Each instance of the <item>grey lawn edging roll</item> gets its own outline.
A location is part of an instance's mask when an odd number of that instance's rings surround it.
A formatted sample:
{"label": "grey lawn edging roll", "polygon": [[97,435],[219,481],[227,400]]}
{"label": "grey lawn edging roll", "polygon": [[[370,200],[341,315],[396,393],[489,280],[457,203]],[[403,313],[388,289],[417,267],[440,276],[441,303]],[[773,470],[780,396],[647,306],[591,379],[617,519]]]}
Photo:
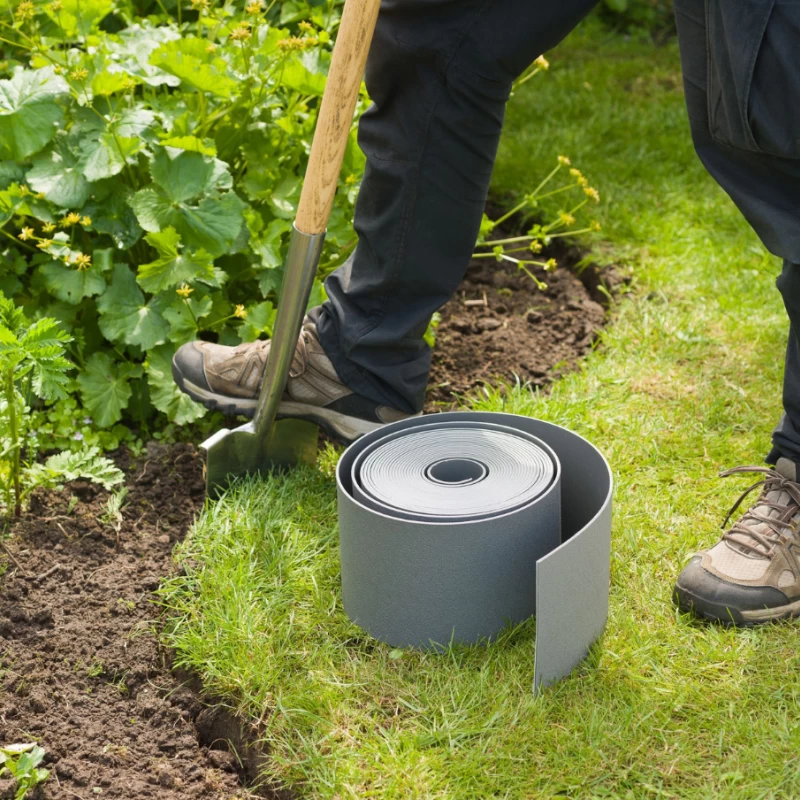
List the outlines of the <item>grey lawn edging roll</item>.
{"label": "grey lawn edging roll", "polygon": [[395,647],[443,648],[451,642],[472,643],[491,639],[505,626],[537,614],[535,688],[564,676],[582,660],[606,623],[608,603],[612,477],[601,452],[583,438],[552,423],[503,413],[453,412],[403,420],[366,435],[345,450],[337,468],[342,588],[345,612],[371,635]]}

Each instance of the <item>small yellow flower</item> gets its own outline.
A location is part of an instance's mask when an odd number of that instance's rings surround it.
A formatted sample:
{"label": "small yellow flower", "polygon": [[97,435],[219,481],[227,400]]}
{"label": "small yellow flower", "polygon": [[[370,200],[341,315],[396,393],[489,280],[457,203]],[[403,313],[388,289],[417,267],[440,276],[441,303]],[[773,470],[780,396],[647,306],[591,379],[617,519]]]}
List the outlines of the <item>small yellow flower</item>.
{"label": "small yellow flower", "polygon": [[345,184],[349,186],[355,185],[358,181],[358,177],[354,174],[349,174],[345,179]]}
{"label": "small yellow flower", "polygon": [[245,8],[245,13],[255,16],[261,14],[263,10],[263,5],[261,0],[249,0]]}
{"label": "small yellow flower", "polygon": [[582,175],[581,171],[576,168],[572,167],[574,168],[570,168],[569,173],[572,177],[578,178],[582,177]]}
{"label": "small yellow flower", "polygon": [[56,229],[56,225],[52,222],[48,222],[43,224],[43,232],[47,233],[51,233],[52,232]]}
{"label": "small yellow flower", "polygon": [[35,8],[33,3],[29,0],[25,0],[17,6],[16,13],[17,16],[20,20],[25,21],[31,19],[35,14]]}
{"label": "small yellow flower", "polygon": [[571,225],[575,223],[575,218],[572,214],[565,212],[559,212],[559,220],[562,224],[567,225]]}
{"label": "small yellow flower", "polygon": [[55,74],[61,75],[64,71],[62,66],[60,65],[55,65],[53,69],[54,69]]}
{"label": "small yellow flower", "polygon": [[190,0],[191,4],[194,9],[199,11],[208,9],[210,4],[208,0]]}
{"label": "small yellow flower", "polygon": [[28,186],[24,184],[19,185],[20,195],[24,197],[31,195],[32,193]]}
{"label": "small yellow flower", "polygon": [[189,297],[194,290],[193,288],[184,283],[180,288],[176,289],[176,293],[180,296],[185,299]]}
{"label": "small yellow flower", "polygon": [[233,30],[230,35],[230,38],[236,41],[242,41],[250,39],[252,35],[250,30],[243,25],[241,25]]}
{"label": "small yellow flower", "polygon": [[551,271],[558,267],[557,262],[555,258],[549,258],[545,263],[545,268],[547,271]]}
{"label": "small yellow flower", "polygon": [[34,198],[38,200],[42,200],[45,199],[45,193],[43,192],[37,192],[34,196]]}
{"label": "small yellow flower", "polygon": [[52,245],[52,239],[43,239],[38,242],[36,246],[41,249],[46,249]]}
{"label": "small yellow flower", "polygon": [[50,9],[54,12],[59,12],[62,8],[62,0],[53,0],[50,4]]}
{"label": "small yellow flower", "polygon": [[18,236],[20,240],[26,241],[34,237],[34,232],[33,228],[27,227],[23,227],[20,232]]}
{"label": "small yellow flower", "polygon": [[600,199],[599,192],[595,188],[586,186],[583,190],[585,194],[595,202],[598,203]]}
{"label": "small yellow flower", "polygon": [[90,226],[92,223],[91,217],[87,216],[83,216],[80,221],[83,226]]}
{"label": "small yellow flower", "polygon": [[243,319],[247,316],[247,312],[242,304],[236,304],[234,311],[233,316],[237,318]]}
{"label": "small yellow flower", "polygon": [[206,52],[210,53],[214,53],[217,49],[217,45],[215,43],[211,42],[206,46]]}
{"label": "small yellow flower", "polygon": [[304,20],[298,23],[298,28],[302,31],[309,33],[314,31],[314,27],[308,22]]}
{"label": "small yellow flower", "polygon": [[82,81],[89,76],[88,70],[84,68],[79,68],[70,72],[68,77],[72,80],[77,81]]}
{"label": "small yellow flower", "polygon": [[537,254],[541,252],[542,246],[541,242],[535,240],[530,243],[529,248],[533,254]]}
{"label": "small yellow flower", "polygon": [[298,50],[302,50],[305,46],[304,41],[301,37],[292,36],[278,41],[276,45],[279,50],[285,52]]}
{"label": "small yellow flower", "polygon": [[588,186],[588,179],[584,176],[582,176],[577,179],[578,186],[584,187]]}
{"label": "small yellow flower", "polygon": [[62,218],[60,222],[62,227],[68,227],[79,223],[81,219],[81,215],[75,212],[70,212]]}
{"label": "small yellow flower", "polygon": [[548,70],[550,65],[548,60],[542,55],[541,55],[535,59],[533,63],[538,69]]}
{"label": "small yellow flower", "polygon": [[564,165],[570,165],[571,163],[570,159],[567,157],[563,155],[558,155],[557,159],[559,164]]}
{"label": "small yellow flower", "polygon": [[73,259],[79,271],[87,270],[91,265],[91,258],[88,254],[80,253]]}
{"label": "small yellow flower", "polygon": [[597,220],[593,220],[590,224],[590,229],[595,232],[598,232],[602,230],[602,226],[601,225]]}

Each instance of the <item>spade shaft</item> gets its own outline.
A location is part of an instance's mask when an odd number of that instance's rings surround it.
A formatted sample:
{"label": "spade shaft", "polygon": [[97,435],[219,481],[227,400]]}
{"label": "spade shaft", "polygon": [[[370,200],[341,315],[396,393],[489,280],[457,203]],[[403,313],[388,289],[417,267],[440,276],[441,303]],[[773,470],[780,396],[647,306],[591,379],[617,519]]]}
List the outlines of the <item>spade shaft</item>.
{"label": "spade shaft", "polygon": [[315,275],[334,198],[364,69],[381,0],[346,0],[334,48],[289,247],[272,341],[253,421],[232,430],[220,430],[201,445],[207,452],[207,493],[215,495],[235,477],[312,460],[316,452],[316,426],[300,420],[276,420],[281,397],[284,391]]}

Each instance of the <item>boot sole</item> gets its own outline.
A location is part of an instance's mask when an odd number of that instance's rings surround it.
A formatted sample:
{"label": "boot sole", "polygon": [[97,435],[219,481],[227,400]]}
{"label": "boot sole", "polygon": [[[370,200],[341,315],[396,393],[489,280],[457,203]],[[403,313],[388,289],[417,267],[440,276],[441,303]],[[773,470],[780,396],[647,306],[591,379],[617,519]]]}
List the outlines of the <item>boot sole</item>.
{"label": "boot sole", "polygon": [[[281,401],[277,414],[277,419],[289,418],[305,420],[316,424],[323,428],[327,434],[348,444],[366,434],[383,426],[383,423],[369,421],[347,415],[317,406],[291,401]],[[198,386],[184,377],[174,359],[172,365],[173,379],[180,390],[209,410],[217,410],[228,416],[241,416],[252,419],[255,414],[257,399],[235,398],[215,393]]]}
{"label": "boot sole", "polygon": [[742,610],[715,603],[695,595],[677,582],[673,594],[673,599],[680,610],[711,621],[717,622],[725,626],[734,627],[751,627],[762,624],[784,620],[791,620],[800,617],[800,600],[779,607],[750,610]]}

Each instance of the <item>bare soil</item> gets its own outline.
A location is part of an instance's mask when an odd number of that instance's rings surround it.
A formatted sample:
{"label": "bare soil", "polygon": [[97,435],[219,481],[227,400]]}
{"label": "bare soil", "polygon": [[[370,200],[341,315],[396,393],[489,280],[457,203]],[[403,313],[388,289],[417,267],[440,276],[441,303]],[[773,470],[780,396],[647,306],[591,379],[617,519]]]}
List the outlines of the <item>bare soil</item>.
{"label": "bare soil", "polygon": [[579,270],[577,266],[582,254],[575,248],[551,248],[545,257],[555,256],[559,266],[551,273],[535,267],[531,272],[548,287],[542,291],[531,278],[512,264],[491,259],[474,259],[456,295],[440,310],[441,318],[437,331],[425,411],[445,410],[456,404],[458,399],[485,385],[501,386],[519,382],[535,387],[544,387],[570,369],[590,350],[604,324],[608,295],[598,287],[603,286],[609,294],[615,292],[624,280],[613,267],[600,268],[591,264]]}
{"label": "bare soil", "polygon": [[[109,494],[89,483],[75,482],[61,492],[35,493],[29,512],[15,524],[6,546],[13,556],[0,586],[0,742],[38,741],[45,749],[52,776],[37,795],[42,798],[124,798],[128,800],[218,800],[247,796],[241,788],[233,754],[200,746],[194,721],[202,709],[195,693],[175,677],[155,635],[159,611],[152,596],[162,577],[171,573],[171,549],[186,533],[203,500],[202,460],[196,449],[186,444],[165,448],[151,444],[146,455],[132,462],[124,453],[118,457],[126,471],[129,493],[116,531],[114,521],[102,521]],[[12,797],[9,780],[0,787],[0,797]]]}

